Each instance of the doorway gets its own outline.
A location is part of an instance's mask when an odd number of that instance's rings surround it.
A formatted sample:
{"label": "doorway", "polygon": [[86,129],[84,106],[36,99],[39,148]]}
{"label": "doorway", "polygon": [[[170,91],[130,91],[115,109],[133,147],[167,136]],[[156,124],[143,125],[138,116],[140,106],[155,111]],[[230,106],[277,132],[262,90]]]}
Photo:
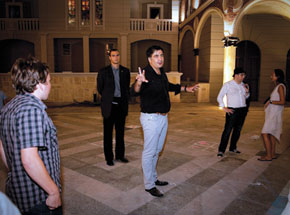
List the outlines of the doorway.
{"label": "doorway", "polygon": [[246,75],[245,82],[249,84],[250,88],[251,95],[250,98],[251,101],[258,101],[259,95],[259,88],[260,66],[260,62],[261,56],[259,47],[253,42],[249,41],[242,41],[237,44],[236,57],[236,67],[240,67],[244,69],[246,71]]}

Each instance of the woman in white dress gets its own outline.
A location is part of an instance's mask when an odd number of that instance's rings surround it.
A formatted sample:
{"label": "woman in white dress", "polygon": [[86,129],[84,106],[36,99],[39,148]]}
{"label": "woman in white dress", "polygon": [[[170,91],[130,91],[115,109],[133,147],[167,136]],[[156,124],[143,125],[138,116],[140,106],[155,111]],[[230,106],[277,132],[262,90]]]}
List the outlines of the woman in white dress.
{"label": "woman in white dress", "polygon": [[271,76],[271,78],[275,85],[275,87],[270,96],[270,99],[266,102],[264,107],[265,111],[265,122],[261,134],[263,138],[265,150],[266,150],[266,155],[257,159],[263,161],[272,161],[272,159],[276,159],[275,149],[276,141],[280,142],[280,136],[282,132],[282,116],[285,102],[286,88],[284,81],[284,75],[283,71],[279,69],[275,69]]}

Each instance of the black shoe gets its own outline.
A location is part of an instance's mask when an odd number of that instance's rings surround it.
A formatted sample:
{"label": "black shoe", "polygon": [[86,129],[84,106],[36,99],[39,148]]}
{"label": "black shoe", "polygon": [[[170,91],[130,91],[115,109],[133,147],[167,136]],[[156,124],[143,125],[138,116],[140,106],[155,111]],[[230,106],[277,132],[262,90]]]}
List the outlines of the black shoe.
{"label": "black shoe", "polygon": [[124,163],[128,163],[130,161],[128,159],[124,158],[118,158],[120,159],[116,159],[116,161],[123,162]]}
{"label": "black shoe", "polygon": [[241,152],[236,149],[232,150],[228,150],[233,153],[240,154]]}
{"label": "black shoe", "polygon": [[145,189],[145,191],[150,193],[151,195],[156,197],[160,197],[164,196],[163,193],[162,193],[155,187],[154,187],[150,189]]}
{"label": "black shoe", "polygon": [[217,156],[219,157],[223,157],[224,155],[224,153],[222,152],[218,152]]}
{"label": "black shoe", "polygon": [[106,162],[108,166],[114,166],[114,162],[112,161],[108,161]]}
{"label": "black shoe", "polygon": [[168,185],[168,182],[166,181],[161,181],[157,180],[156,182],[155,180],[155,185],[160,186],[164,186]]}

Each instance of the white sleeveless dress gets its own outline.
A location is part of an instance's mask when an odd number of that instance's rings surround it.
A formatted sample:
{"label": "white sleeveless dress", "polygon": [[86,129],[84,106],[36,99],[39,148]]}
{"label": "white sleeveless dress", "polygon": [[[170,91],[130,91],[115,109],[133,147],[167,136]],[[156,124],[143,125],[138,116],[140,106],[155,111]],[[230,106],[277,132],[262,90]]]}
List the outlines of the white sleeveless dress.
{"label": "white sleeveless dress", "polygon": [[[272,135],[279,141],[280,141],[280,136],[282,132],[282,128],[283,118],[282,116],[284,108],[284,105],[281,105],[269,104],[267,108],[265,110],[265,122],[261,133],[271,134]],[[282,85],[284,89],[284,95],[286,95],[286,88],[284,84],[278,84],[271,93],[270,100],[275,101],[279,101],[280,99],[280,97],[278,91],[279,86]]]}

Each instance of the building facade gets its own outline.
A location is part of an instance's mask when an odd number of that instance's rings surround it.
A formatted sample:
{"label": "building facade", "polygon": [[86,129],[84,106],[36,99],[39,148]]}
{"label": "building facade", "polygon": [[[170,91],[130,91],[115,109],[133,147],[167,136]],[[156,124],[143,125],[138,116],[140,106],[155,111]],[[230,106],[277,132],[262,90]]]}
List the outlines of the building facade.
{"label": "building facade", "polygon": [[153,1],[147,0],[43,0],[28,0],[16,1],[2,0],[0,4],[1,15],[0,20],[0,51],[1,61],[0,78],[1,88],[12,98],[13,90],[10,83],[9,71],[13,63],[17,58],[32,55],[47,63],[52,73],[52,91],[48,101],[59,102],[71,102],[76,101],[80,102],[86,100],[92,101],[93,96],[96,92],[96,77],[99,69],[109,64],[107,53],[110,48],[119,48],[121,55],[121,64],[130,68],[133,73],[132,80],[139,66],[143,67],[147,65],[146,50],[150,45],[160,45],[165,51],[165,63],[164,68],[166,72],[171,72],[172,80],[180,81],[180,76],[177,72],[178,54],[178,19],[173,21],[172,14],[178,12],[179,2],[168,0]]}
{"label": "building facade", "polygon": [[[144,52],[151,45],[160,45],[165,51],[165,63],[164,68],[172,82],[177,83],[181,81],[188,83],[197,82],[201,83],[201,88],[195,97],[197,102],[215,102],[219,90],[224,82],[231,79],[233,69],[237,66],[242,67],[247,71],[247,81],[251,88],[251,100],[256,101],[264,101],[269,95],[273,87],[269,77],[275,68],[282,68],[286,75],[288,86],[290,82],[290,5],[289,0],[160,0],[156,1],[144,0],[17,0],[0,0],[0,88],[10,97],[14,97],[14,91],[11,86],[9,71],[16,58],[32,55],[47,63],[52,73],[53,88],[48,101],[55,102],[81,102],[86,100],[91,101],[98,96],[96,90],[96,78],[98,70],[110,63],[106,54],[110,48],[119,48],[121,55],[121,64],[131,69],[133,82],[138,66],[143,67],[148,63]],[[180,97],[171,95],[173,101],[180,101]],[[290,94],[287,92],[287,100],[290,100]]]}
{"label": "building facade", "polygon": [[[274,69],[279,68],[285,71],[288,87],[290,83],[290,2],[287,0],[181,0],[180,4],[179,47],[179,71],[183,73],[182,79],[197,82],[208,83],[210,88],[210,101],[215,102],[219,90],[224,82],[231,79],[235,67],[243,67],[247,74],[247,81],[251,88],[251,100],[256,101],[264,101],[269,95],[273,88],[270,76]],[[286,99],[289,101],[289,92]]]}

